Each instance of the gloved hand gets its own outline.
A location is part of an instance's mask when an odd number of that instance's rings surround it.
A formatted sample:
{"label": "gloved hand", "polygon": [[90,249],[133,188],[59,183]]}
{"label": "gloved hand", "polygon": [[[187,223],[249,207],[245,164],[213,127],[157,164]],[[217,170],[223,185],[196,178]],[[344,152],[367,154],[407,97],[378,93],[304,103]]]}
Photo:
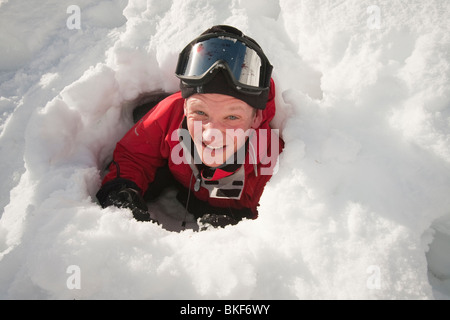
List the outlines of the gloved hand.
{"label": "gloved hand", "polygon": [[205,214],[197,220],[199,226],[201,231],[203,231],[209,229],[210,227],[215,228],[223,228],[229,225],[235,225],[240,221],[228,215],[220,214]]}
{"label": "gloved hand", "polygon": [[107,196],[105,201],[103,205],[105,207],[113,205],[119,208],[127,208],[131,210],[135,219],[139,221],[151,221],[150,216],[147,205],[137,190],[124,186],[117,190],[111,191]]}

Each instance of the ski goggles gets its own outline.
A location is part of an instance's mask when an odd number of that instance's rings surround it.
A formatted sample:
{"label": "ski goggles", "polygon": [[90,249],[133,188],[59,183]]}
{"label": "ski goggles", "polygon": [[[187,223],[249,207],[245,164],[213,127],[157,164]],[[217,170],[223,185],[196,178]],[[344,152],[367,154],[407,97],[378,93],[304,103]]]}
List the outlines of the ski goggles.
{"label": "ski goggles", "polygon": [[176,76],[185,83],[190,86],[200,86],[209,82],[219,70],[226,70],[226,73],[234,86],[237,90],[247,94],[258,94],[269,89],[271,74],[273,68],[261,48],[247,38],[226,33],[220,34],[203,35],[189,44],[180,54],[176,70]]}

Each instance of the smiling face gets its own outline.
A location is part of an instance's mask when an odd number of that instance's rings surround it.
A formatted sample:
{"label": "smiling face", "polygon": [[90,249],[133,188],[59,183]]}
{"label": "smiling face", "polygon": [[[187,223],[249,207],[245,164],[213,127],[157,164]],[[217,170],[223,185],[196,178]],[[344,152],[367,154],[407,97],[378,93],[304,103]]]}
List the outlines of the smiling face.
{"label": "smiling face", "polygon": [[262,111],[253,108],[243,101],[230,96],[219,94],[195,94],[187,99],[185,103],[184,110],[187,120],[188,130],[194,142],[197,151],[201,158],[203,163],[211,167],[217,167],[225,163],[227,159],[234,155],[240,147],[244,145],[247,138],[246,132],[250,129],[255,129],[259,127],[262,119]]}

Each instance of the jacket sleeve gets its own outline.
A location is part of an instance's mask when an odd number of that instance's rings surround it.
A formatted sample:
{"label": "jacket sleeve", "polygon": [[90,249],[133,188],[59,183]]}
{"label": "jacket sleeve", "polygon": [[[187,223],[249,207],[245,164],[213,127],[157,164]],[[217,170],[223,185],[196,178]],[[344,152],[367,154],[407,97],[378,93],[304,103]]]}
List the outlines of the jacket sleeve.
{"label": "jacket sleeve", "polygon": [[268,133],[271,137],[269,146],[270,154],[263,158],[259,158],[256,171],[257,175],[252,173],[250,178],[252,182],[248,184],[247,192],[244,196],[247,198],[246,203],[249,203],[249,207],[251,210],[255,219],[257,218],[258,214],[258,208],[260,199],[267,184],[272,177],[277,171],[278,162],[278,158],[284,148],[284,141],[276,134],[270,132]]}
{"label": "jacket sleeve", "polygon": [[276,113],[275,94],[276,92],[274,80],[271,78],[271,83],[269,96],[266,108],[263,112],[264,119],[260,126],[256,141],[251,142],[255,150],[257,150],[257,172],[256,176],[252,175],[252,183],[250,183],[246,197],[255,218],[258,216],[258,208],[260,199],[266,185],[278,168],[277,168],[279,156],[282,152],[284,148],[284,142],[280,136],[278,130],[271,128],[270,123],[273,119]]}
{"label": "jacket sleeve", "polygon": [[157,169],[163,166],[167,161],[162,151],[165,140],[164,134],[157,121],[149,116],[139,122],[127,132],[127,133],[117,144],[113,156],[113,160],[108,173],[105,177],[102,184],[104,185],[114,179],[124,179],[133,182],[140,190],[143,195],[148,188],[148,184],[153,181]]}

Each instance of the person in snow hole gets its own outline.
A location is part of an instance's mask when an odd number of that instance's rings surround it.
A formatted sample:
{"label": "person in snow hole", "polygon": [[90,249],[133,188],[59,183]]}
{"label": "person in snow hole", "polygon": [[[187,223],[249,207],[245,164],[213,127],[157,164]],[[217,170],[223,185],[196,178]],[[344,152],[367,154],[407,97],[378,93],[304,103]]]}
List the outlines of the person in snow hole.
{"label": "person in snow hole", "polygon": [[258,215],[257,207],[265,185],[272,176],[284,144],[276,131],[268,125],[275,115],[275,86],[271,75],[273,67],[257,43],[234,27],[221,25],[210,28],[186,46],[180,53],[175,75],[180,79],[180,91],[162,100],[135,124],[116,145],[109,169],[96,196],[102,207],[114,206],[132,209],[134,218],[140,221],[152,221],[146,203],[157,198],[166,187],[177,187],[177,200],[202,224],[206,223],[216,227],[236,224],[243,219],[256,219]]}

